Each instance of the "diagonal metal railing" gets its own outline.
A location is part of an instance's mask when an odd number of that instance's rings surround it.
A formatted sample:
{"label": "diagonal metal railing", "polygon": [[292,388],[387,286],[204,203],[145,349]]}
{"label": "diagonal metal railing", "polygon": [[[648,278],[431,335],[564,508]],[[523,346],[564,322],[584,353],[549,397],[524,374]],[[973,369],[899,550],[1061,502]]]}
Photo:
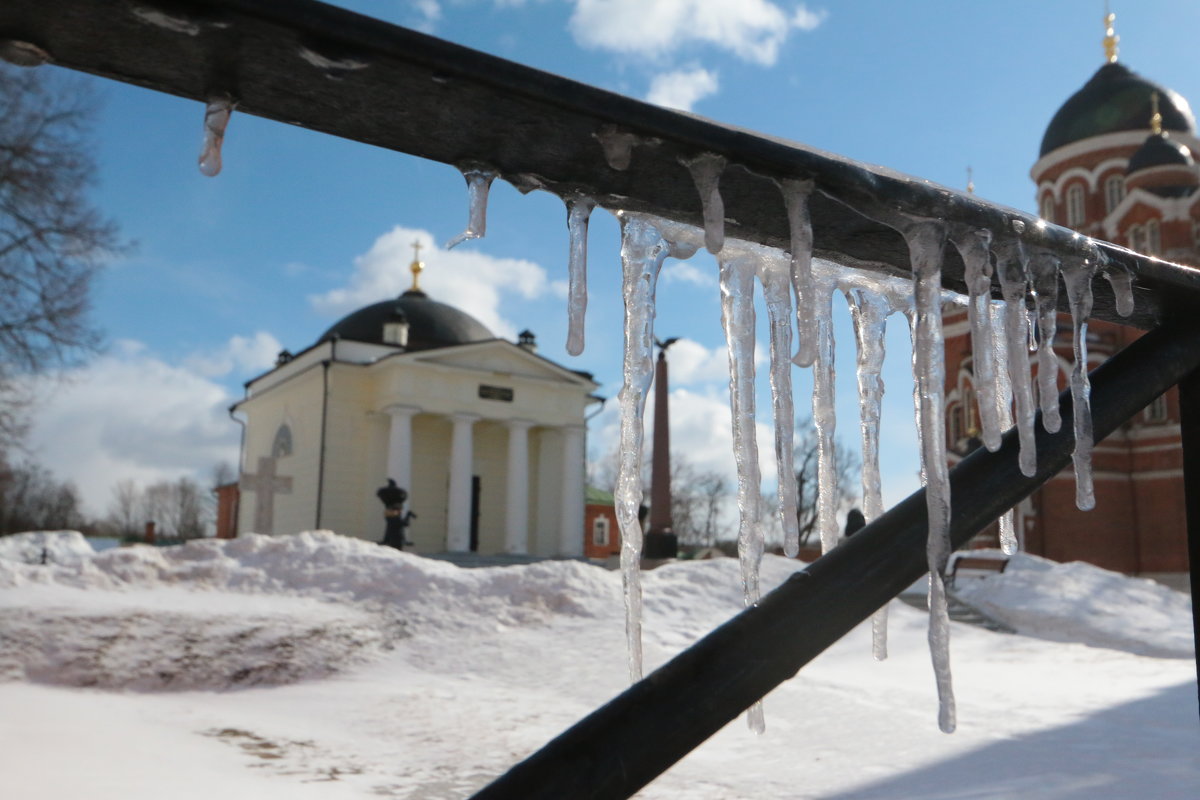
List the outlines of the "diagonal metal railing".
{"label": "diagonal metal railing", "polygon": [[[787,178],[813,181],[810,205],[816,254],[893,274],[912,275],[907,246],[899,233],[867,217],[881,209],[998,232],[1024,222],[1026,242],[1065,258],[1078,256],[1081,237],[1063,228],[1040,225],[1036,217],[910,177],[744,130],[640,102],[310,0],[7,0],[0,8],[0,38],[31,44],[59,65],[201,101],[228,95],[247,113],[454,165],[482,161],[520,187],[587,193],[609,207],[640,211],[699,226],[701,203],[684,161],[711,152],[728,160],[720,182],[731,235],[787,249],[790,231],[778,184]],[[479,798],[627,798],[925,573],[925,498],[918,492],[747,610],[557,738],[475,796]],[[1097,440],[1104,437],[1171,385],[1180,384],[1193,594],[1200,562],[1200,272],[1096,242],[1107,262],[1132,273],[1136,304],[1132,317],[1120,317],[1111,286],[1097,276],[1092,316],[1152,331],[1093,372],[1092,409]],[[995,454],[977,450],[952,471],[952,541],[960,545],[1068,464],[1074,443],[1069,431],[1050,434],[1037,427],[1038,470],[1032,478],[1020,475],[1014,431]],[[964,292],[963,265],[954,247],[946,248],[944,286]],[[629,164],[613,166],[601,143],[615,135],[633,146]],[[1072,400],[1066,392],[1059,402],[1068,417]]]}

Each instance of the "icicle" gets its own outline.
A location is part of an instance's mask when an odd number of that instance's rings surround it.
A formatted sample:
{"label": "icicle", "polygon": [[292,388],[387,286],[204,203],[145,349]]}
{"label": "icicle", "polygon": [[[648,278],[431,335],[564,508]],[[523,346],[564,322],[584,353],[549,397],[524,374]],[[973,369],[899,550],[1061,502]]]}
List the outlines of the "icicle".
{"label": "icicle", "polygon": [[[719,260],[722,318],[728,350],[730,373],[730,392],[734,454],[737,469],[739,518],[738,551],[746,607],[757,605],[760,598],[759,569],[764,550],[763,533],[760,523],[760,478],[755,418],[755,312],[753,300],[753,284],[758,260],[747,253],[731,253]],[[757,733],[763,730],[762,711],[760,705],[748,714],[748,723]]]}
{"label": "icicle", "polygon": [[637,138],[634,134],[621,130],[614,125],[603,125],[594,135],[602,147],[608,166],[617,171],[625,171],[630,166],[633,146],[637,142]]}
{"label": "icicle", "polygon": [[1038,317],[1038,390],[1043,426],[1047,432],[1055,433],[1061,428],[1061,418],[1058,403],[1058,379],[1059,367],[1054,347],[1057,324],[1058,277],[1060,265],[1059,259],[1047,252],[1036,255],[1032,262],[1032,281],[1036,297]]}
{"label": "icicle", "polygon": [[207,102],[204,119],[204,142],[198,161],[200,171],[204,176],[213,177],[219,174],[222,168],[222,159],[221,152],[225,131],[235,104],[229,97],[212,98]]}
{"label": "icicle", "polygon": [[1020,447],[1019,466],[1023,475],[1030,477],[1035,474],[1037,458],[1034,429],[1035,413],[1029,364],[1028,331],[1029,318],[1026,309],[1026,296],[1028,288],[1027,261],[1021,239],[1005,238],[996,243],[997,271],[1005,303],[1003,324],[1009,384],[1013,393]]}
{"label": "icicle", "polygon": [[949,660],[949,619],[943,578],[950,551],[949,529],[951,514],[945,435],[943,394],[944,384],[944,348],[941,317],[941,268],[946,235],[945,226],[931,222],[915,222],[903,231],[908,242],[915,280],[916,320],[913,353],[914,376],[919,392],[918,413],[929,528],[927,543],[930,588],[929,593],[929,641],[939,697],[939,728],[948,733],[955,729],[955,711]]}
{"label": "icicle", "polygon": [[577,195],[566,200],[568,215],[569,247],[568,334],[566,348],[569,355],[578,356],[583,352],[585,333],[584,326],[587,301],[587,238],[590,215],[596,202],[587,196]]}
{"label": "icicle", "polygon": [[1132,285],[1133,277],[1132,273],[1123,268],[1113,267],[1104,271],[1104,276],[1108,281],[1113,291],[1115,299],[1115,306],[1118,314],[1123,317],[1128,317],[1134,312],[1134,298]]}
{"label": "icicle", "polygon": [[1073,420],[1075,446],[1072,457],[1076,484],[1076,506],[1081,510],[1091,510],[1095,505],[1091,459],[1094,441],[1090,402],[1090,385],[1087,360],[1087,322],[1092,310],[1093,300],[1091,282],[1096,270],[1096,248],[1091,245],[1089,257],[1076,258],[1064,264],[1062,272],[1067,291],[1073,326],[1073,340],[1074,362],[1070,377],[1070,383],[1073,405]]}
{"label": "icicle", "polygon": [[815,292],[812,263],[812,250],[813,238],[808,206],[808,199],[813,186],[812,181],[784,180],[781,184],[789,221],[793,287],[796,297],[796,310],[798,326],[798,349],[793,361],[799,366],[808,367],[815,361],[817,347],[815,325]]}
{"label": "icicle", "polygon": [[775,448],[778,479],[779,516],[784,534],[784,554],[794,558],[799,553],[799,537],[797,507],[798,491],[794,460],[794,407],[791,376],[791,338],[790,263],[776,250],[774,254],[760,254],[757,260],[758,277],[762,285],[770,332],[770,383],[773,401]]}
{"label": "icicle", "polygon": [[483,165],[472,164],[460,168],[468,185],[469,205],[469,219],[466,229],[461,233],[446,243],[444,248],[448,250],[470,239],[482,238],[486,232],[486,217],[489,188],[496,175],[496,171]]}
{"label": "icicle", "polygon": [[965,267],[965,281],[969,291],[968,315],[972,347],[972,365],[982,432],[982,441],[989,451],[994,452],[1000,448],[1002,431],[996,409],[995,394],[996,374],[991,344],[993,336],[990,313],[992,273],[990,254],[991,232],[986,230],[961,230],[952,239],[963,260]]}
{"label": "icicle", "polygon": [[[999,423],[1002,429],[1008,430],[1013,424],[1013,393],[1008,360],[1008,348],[1004,337],[1000,333],[1006,323],[1006,303],[989,303],[988,311],[991,321],[992,338],[989,344],[994,357],[996,382],[993,398]],[[1014,511],[1010,509],[999,518],[999,541],[1002,551],[1010,555],[1016,552],[1017,544],[1014,528]]]}
{"label": "icicle", "polygon": [[710,153],[704,153],[692,159],[682,161],[689,169],[701,199],[705,236],[705,247],[711,254],[720,254],[724,244],[724,208],[719,189],[719,182],[726,163],[725,157]]}
{"label": "icicle", "polygon": [[653,329],[656,283],[663,262],[669,255],[682,258],[692,255],[696,248],[672,243],[660,231],[657,220],[643,215],[618,212],[622,230],[623,295],[625,308],[624,329],[623,386],[619,394],[621,414],[620,453],[615,500],[615,508],[622,541],[621,560],[626,610],[626,625],[631,682],[642,678],[641,614],[642,600],[640,569],[643,535],[638,516],[643,495],[641,479],[645,400],[653,375]]}
{"label": "icicle", "polygon": [[831,280],[819,280],[814,283],[814,304],[816,336],[816,357],[813,370],[812,415],[817,434],[818,456],[817,523],[820,535],[823,555],[833,549],[838,543],[839,535],[836,517],[836,487],[837,473],[836,460],[835,343],[832,327],[832,296],[834,285]]}
{"label": "icicle", "polygon": [[[859,396],[862,467],[861,481],[864,519],[868,525],[883,513],[879,457],[879,429],[884,388],[881,373],[885,357],[886,319],[892,308],[885,298],[873,292],[858,288],[846,291],[854,328],[857,348],[857,380]],[[888,608],[885,603],[872,617],[872,646],[874,658],[881,661],[887,659],[887,618]]]}

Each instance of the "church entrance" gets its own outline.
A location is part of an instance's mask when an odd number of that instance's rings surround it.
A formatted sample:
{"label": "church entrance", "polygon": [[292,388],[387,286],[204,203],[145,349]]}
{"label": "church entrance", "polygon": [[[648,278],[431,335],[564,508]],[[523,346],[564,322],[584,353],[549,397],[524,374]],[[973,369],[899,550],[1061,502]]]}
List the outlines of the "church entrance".
{"label": "church entrance", "polygon": [[480,476],[476,475],[472,477],[472,482],[469,545],[470,552],[478,552],[479,546],[479,530],[480,508],[481,484]]}

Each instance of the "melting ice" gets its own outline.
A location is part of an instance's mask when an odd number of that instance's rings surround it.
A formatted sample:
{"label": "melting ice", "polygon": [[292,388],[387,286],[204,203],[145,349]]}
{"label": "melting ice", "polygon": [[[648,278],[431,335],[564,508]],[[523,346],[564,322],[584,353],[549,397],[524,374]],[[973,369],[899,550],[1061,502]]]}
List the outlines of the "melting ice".
{"label": "melting ice", "polygon": [[235,104],[229,97],[213,98],[207,103],[204,118],[204,139],[201,153],[198,160],[199,169],[204,176],[213,177],[219,174],[222,168],[222,157],[221,152],[225,131]]}
{"label": "melting ice", "polygon": [[496,170],[480,165],[466,165],[461,170],[468,186],[469,217],[467,226],[463,232],[446,243],[445,248],[450,249],[467,240],[483,237],[486,233],[486,216],[488,197],[490,186],[497,174]]}

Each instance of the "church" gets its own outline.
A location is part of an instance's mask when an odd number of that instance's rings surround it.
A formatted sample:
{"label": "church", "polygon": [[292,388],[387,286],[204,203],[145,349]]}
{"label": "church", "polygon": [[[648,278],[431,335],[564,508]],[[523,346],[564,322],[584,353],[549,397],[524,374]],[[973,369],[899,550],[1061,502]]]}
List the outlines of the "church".
{"label": "church", "polygon": [[[1084,86],[1066,100],[1048,124],[1031,174],[1042,219],[1133,250],[1185,265],[1200,266],[1200,175],[1192,154],[1200,148],[1195,121],[1187,101],[1177,93],[1143,77],[1119,62],[1111,15],[1106,18],[1105,62]],[[1180,573],[1188,569],[1178,389],[1172,388],[1111,436],[1096,444],[1093,461],[1096,509],[1084,513],[1075,508],[1073,471],[1064,470],[1018,507],[1014,522],[1024,550],[1059,561],[1080,560],[1130,574]],[[947,442],[952,465],[978,444],[979,425],[971,367],[971,348],[965,313],[946,316],[946,396]],[[1087,326],[1089,370],[1142,335],[1138,330],[1094,319]],[[1063,389],[1072,364],[1072,326],[1068,315],[1060,315],[1054,344],[1059,366],[1058,387]],[[982,539],[994,541],[994,529]]]}
{"label": "church", "polygon": [[524,330],[516,343],[499,338],[469,314],[430,297],[418,286],[424,264],[414,257],[412,287],[399,296],[354,311],[330,327],[312,345],[295,355],[282,351],[273,369],[245,383],[245,395],[230,411],[244,426],[239,484],[221,498],[222,536],[250,532],[278,535],[322,528],[375,542],[384,538],[385,508],[376,492],[391,479],[409,494],[403,512],[410,522],[405,533],[413,551],[575,557],[583,554],[585,505],[585,416],[598,386],[589,374],[565,368],[537,354],[534,334]]}

